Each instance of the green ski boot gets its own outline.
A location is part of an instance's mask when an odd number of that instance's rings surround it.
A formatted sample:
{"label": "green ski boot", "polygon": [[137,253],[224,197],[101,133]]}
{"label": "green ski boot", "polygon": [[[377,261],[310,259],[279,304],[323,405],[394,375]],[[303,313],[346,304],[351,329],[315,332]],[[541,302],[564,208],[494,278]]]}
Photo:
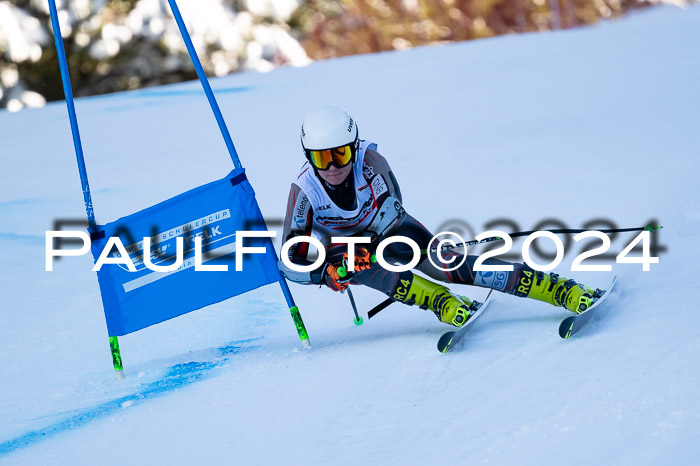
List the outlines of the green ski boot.
{"label": "green ski boot", "polygon": [[469,318],[478,308],[466,297],[454,295],[448,288],[425,279],[412,273],[412,278],[400,280],[399,284],[392,294],[392,298],[409,305],[417,305],[422,309],[428,309],[434,312],[440,321],[458,327],[463,326]]}
{"label": "green ski boot", "polygon": [[542,272],[538,272],[528,267],[524,267],[519,278],[516,294],[537,300],[550,303],[555,306],[562,306],[566,309],[577,314],[580,314],[593,304],[596,290],[582,284],[577,283],[575,280],[561,277],[557,274],[553,273],[546,275]]}

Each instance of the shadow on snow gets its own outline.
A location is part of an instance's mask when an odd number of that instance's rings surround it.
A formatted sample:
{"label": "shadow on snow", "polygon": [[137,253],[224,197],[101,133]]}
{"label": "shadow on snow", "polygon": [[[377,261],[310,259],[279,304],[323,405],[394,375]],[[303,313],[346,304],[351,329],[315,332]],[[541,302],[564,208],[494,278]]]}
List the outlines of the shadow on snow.
{"label": "shadow on snow", "polygon": [[175,364],[166,369],[165,374],[156,380],[139,387],[137,391],[91,407],[75,410],[58,421],[43,428],[29,431],[17,437],[0,443],[0,457],[53,437],[57,434],[75,429],[116,412],[139,404],[147,400],[163,396],[174,390],[211,377],[215,375],[218,369],[222,368],[232,355],[255,348],[255,346],[244,347],[244,344],[251,342],[260,338],[254,338],[246,340],[240,340],[214,350],[215,357],[210,360],[185,362]]}

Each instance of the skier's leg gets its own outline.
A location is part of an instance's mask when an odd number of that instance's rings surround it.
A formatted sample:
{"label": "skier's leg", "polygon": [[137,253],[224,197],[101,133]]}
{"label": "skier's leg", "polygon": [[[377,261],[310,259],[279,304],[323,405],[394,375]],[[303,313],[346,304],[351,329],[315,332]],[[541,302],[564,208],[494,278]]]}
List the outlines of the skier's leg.
{"label": "skier's leg", "polygon": [[[438,281],[450,283],[479,286],[503,291],[515,283],[515,279],[507,272],[501,273],[495,278],[492,273],[482,274],[473,271],[474,264],[479,256],[467,255],[465,260],[464,255],[453,251],[440,253],[436,251],[423,256],[415,269]],[[436,248],[439,240],[433,239],[433,235],[429,230],[413,217],[407,215],[405,220],[391,235],[396,236],[405,236],[415,241],[421,249],[427,249]],[[413,254],[411,249],[407,244],[396,242],[387,247],[384,254],[386,260],[391,263],[406,263]],[[484,265],[514,265],[510,263],[493,258],[485,260]],[[454,270],[449,270],[453,265],[462,263],[459,267]]]}
{"label": "skier's leg", "polygon": [[[386,270],[377,263],[372,263],[369,268],[355,272],[352,278],[351,284],[361,284],[380,291],[393,299],[410,305],[417,304],[423,309],[430,309],[443,322],[458,326],[464,325],[472,312],[472,303],[466,298],[453,295],[445,286],[433,283],[409,271],[401,272],[395,272]],[[326,248],[326,260],[331,263],[339,263],[345,259],[347,245],[332,245]]]}
{"label": "skier's leg", "polygon": [[[417,304],[420,308],[432,310],[442,322],[457,326],[463,326],[476,308],[468,298],[452,294],[445,286],[430,281],[409,271],[401,272],[392,272],[381,267],[378,263],[374,263],[370,268],[359,272],[354,275],[352,283],[364,285],[380,291],[393,299],[409,305]],[[428,245],[432,236],[428,230],[411,217],[407,216],[403,223],[393,234],[407,236],[416,241],[420,245]],[[387,248],[384,256],[387,261],[395,265],[407,261],[400,258],[411,255],[410,247],[401,243],[395,243]]]}
{"label": "skier's leg", "polygon": [[382,292],[394,300],[410,305],[417,305],[422,309],[428,309],[434,312],[440,321],[457,326],[462,326],[476,309],[468,298],[452,294],[445,286],[428,280],[410,271],[398,272],[388,271],[375,263],[368,269],[355,274],[351,283],[364,285]]}
{"label": "skier's leg", "polygon": [[525,264],[515,264],[516,275],[512,272],[517,279],[514,285],[504,292],[517,296],[529,298],[549,303],[555,306],[562,306],[573,313],[581,313],[592,305],[595,290],[574,280],[562,277],[554,273],[547,274],[534,270]]}
{"label": "skier's leg", "polygon": [[[449,272],[435,266],[428,261],[422,262],[417,268],[432,278],[445,281],[489,288],[520,297],[525,297],[549,303],[555,306],[562,306],[571,312],[580,313],[587,309],[592,303],[594,290],[586,285],[580,284],[574,280],[565,278],[553,273],[547,274],[536,271],[524,263],[518,264],[492,259],[485,260],[484,265],[512,265],[512,271],[474,271],[474,263],[477,256],[467,256],[464,264],[455,270]],[[464,256],[456,253],[452,253],[455,257],[455,264],[459,263]],[[434,260],[435,265],[441,266],[440,262]],[[444,267],[448,267],[452,264],[445,264]]]}
{"label": "skier's leg", "polygon": [[[460,263],[464,255],[453,252],[442,253],[442,261],[436,252],[432,252],[429,259],[427,255],[423,255],[415,269],[438,281],[450,283],[474,285],[475,275],[472,271],[477,256],[468,256],[464,263],[457,269],[452,271],[446,270],[453,264]],[[404,220],[395,230],[391,232],[391,236],[405,236],[416,242],[421,249],[435,248],[439,240],[433,240],[433,235],[429,230],[413,217],[407,214]],[[408,245],[397,241],[386,248],[383,255],[386,261],[393,264],[406,264],[413,256],[413,251]],[[492,259],[485,262],[487,264],[510,264],[496,259]],[[444,260],[455,258],[450,264],[443,264]]]}
{"label": "skier's leg", "polygon": [[[513,264],[495,259],[486,259],[485,265],[512,265],[514,270],[503,272],[473,272],[473,266],[478,256],[468,256],[460,267],[453,271],[445,270],[451,263],[436,267],[424,256],[416,269],[438,281],[484,287],[521,297],[527,297],[563,307],[573,312],[580,312],[591,305],[593,290],[572,280],[560,278],[555,274],[536,272],[525,264]],[[471,300],[464,296],[455,295],[445,286],[428,280],[409,271],[401,272],[391,272],[374,263],[370,268],[356,273],[351,283],[364,285],[377,290],[398,301],[433,311],[442,322],[457,326],[464,325],[475,309]],[[408,215],[405,220],[393,234],[410,237],[423,249],[435,247],[429,243],[433,235],[419,222]],[[384,256],[387,261],[394,264],[405,263],[412,253],[410,247],[401,243],[394,243],[386,248]],[[328,250],[328,259],[341,261],[345,249],[341,247]],[[462,260],[463,255],[453,252],[443,255],[443,260],[454,257],[457,264]],[[442,264],[436,253],[432,253],[434,263],[438,266]]]}
{"label": "skier's leg", "polygon": [[[484,261],[484,265],[513,265],[513,271],[474,271],[474,264],[478,256],[467,255],[465,260],[464,255],[454,252],[440,253],[436,252],[429,252],[432,262],[425,257],[416,267],[417,270],[438,281],[484,287],[521,297],[525,297],[550,303],[555,306],[562,306],[571,312],[580,313],[592,304],[594,290],[587,286],[554,274],[546,274],[535,271],[525,264],[515,264],[491,258]],[[394,234],[410,237],[423,249],[436,248],[438,240],[430,241],[433,236],[423,225],[411,216],[407,217]],[[393,243],[387,250],[387,256],[404,257],[411,257],[411,248],[401,243]],[[454,270],[446,270],[463,261],[462,265]]]}

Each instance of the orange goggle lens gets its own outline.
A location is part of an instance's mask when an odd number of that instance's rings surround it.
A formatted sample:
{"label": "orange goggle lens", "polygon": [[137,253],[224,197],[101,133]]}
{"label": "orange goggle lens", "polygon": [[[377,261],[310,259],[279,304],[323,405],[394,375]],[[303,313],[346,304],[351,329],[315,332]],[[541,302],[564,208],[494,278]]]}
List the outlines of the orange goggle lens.
{"label": "orange goggle lens", "polygon": [[313,150],[307,150],[306,152],[309,160],[313,166],[320,170],[325,170],[330,167],[331,163],[335,164],[337,168],[341,168],[347,165],[353,159],[353,151],[351,145],[346,145],[337,148],[319,151]]}

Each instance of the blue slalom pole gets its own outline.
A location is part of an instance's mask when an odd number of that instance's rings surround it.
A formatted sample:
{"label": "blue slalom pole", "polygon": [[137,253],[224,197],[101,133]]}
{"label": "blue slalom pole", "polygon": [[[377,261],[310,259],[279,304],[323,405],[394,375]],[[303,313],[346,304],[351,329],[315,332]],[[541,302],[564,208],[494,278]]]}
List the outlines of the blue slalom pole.
{"label": "blue slalom pole", "polygon": [[[172,12],[182,36],[191,59],[216,119],[234,165],[237,169],[242,168],[242,165],[223,117],[208,80],[194,47],[175,0],[168,0]],[[306,348],[311,348],[309,338],[300,314],[291,294],[288,284],[280,272],[280,278],[279,282],[283,293],[299,335],[302,345]]]}
{"label": "blue slalom pole", "polygon": [[[83,194],[86,211],[90,232],[96,231],[96,224],[87,173],[77,119],[65,51],[62,39],[55,0],[49,0],[50,14],[59,64],[60,71],[69,117]],[[122,360],[117,336],[109,336],[109,344],[114,368],[118,379],[123,378],[123,372]]]}
{"label": "blue slalom pole", "polygon": [[175,19],[184,41],[192,62],[213,112],[225,142],[234,165],[237,169],[242,168],[240,160],[227,127],[208,80],[194,47],[175,0],[167,0],[170,6]]}
{"label": "blue slalom pole", "polygon": [[76,155],[86,211],[91,232],[96,225],[88,179],[78,125],[66,57],[58,20],[55,0],[49,0],[50,13],[62,81],[69,115],[70,123]]}

